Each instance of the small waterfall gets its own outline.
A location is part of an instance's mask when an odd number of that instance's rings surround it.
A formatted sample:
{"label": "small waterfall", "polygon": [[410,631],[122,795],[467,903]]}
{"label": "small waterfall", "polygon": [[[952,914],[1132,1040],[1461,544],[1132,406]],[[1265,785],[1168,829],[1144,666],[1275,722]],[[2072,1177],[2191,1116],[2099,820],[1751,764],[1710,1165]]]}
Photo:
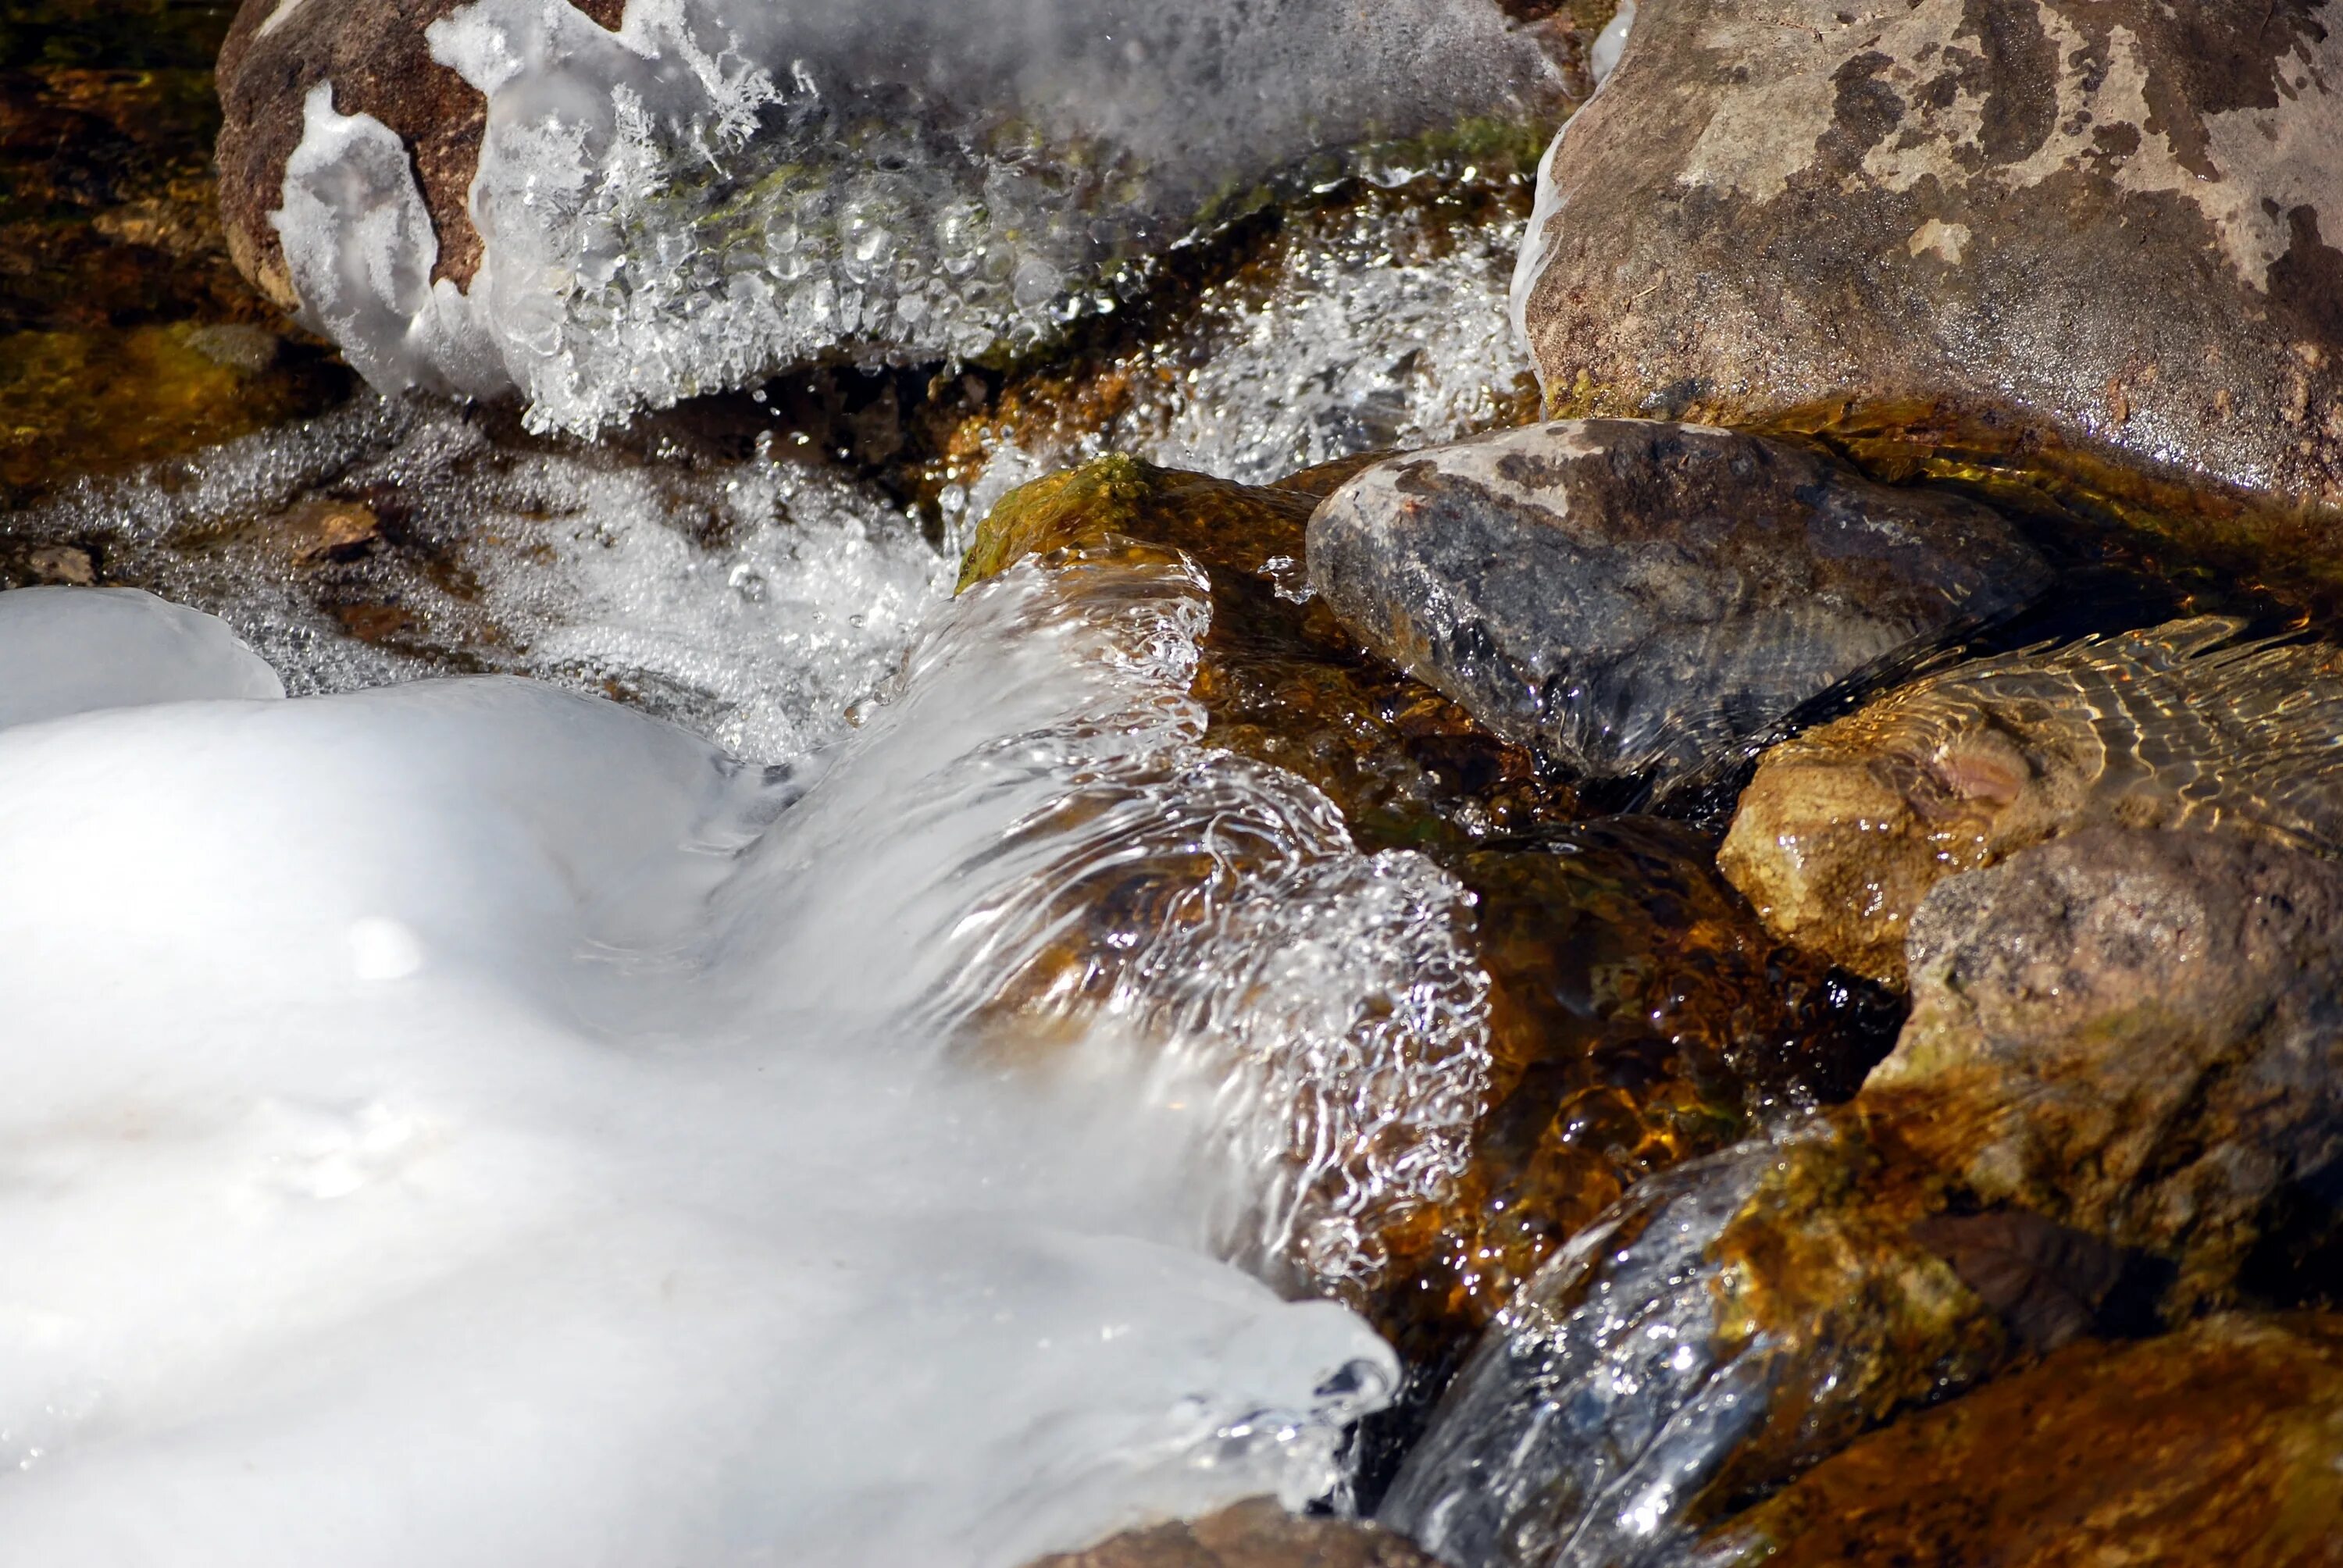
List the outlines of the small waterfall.
{"label": "small waterfall", "polygon": [[[1342,1306],[1279,1297],[1220,1257],[1322,1291],[1372,1279],[1382,1231],[1440,1194],[1486,1087],[1484,981],[1469,957],[1456,885],[1416,855],[1359,853],[1329,803],[1292,776],[1208,749],[1186,685],[1209,607],[1197,571],[1176,553],[1115,548],[1024,563],[933,612],[893,681],[845,741],[791,769],[747,767],[683,731],[608,703],[498,677],[288,699],[254,695],[246,655],[227,659],[216,692],[132,671],[91,710],[0,729],[0,1042],[15,1087],[0,1123],[15,1159],[0,1205],[11,1352],[0,1364],[0,1532],[34,1559],[196,1549],[246,1562],[761,1561],[748,1543],[789,1541],[791,1563],[1016,1563],[1121,1526],[1269,1491],[1297,1505],[1336,1486],[1344,1430],[1397,1385],[1392,1352]],[[105,628],[95,615],[35,628],[64,667]],[[52,589],[0,600],[0,613],[117,598]],[[352,1491],[354,1464],[398,1479]]]}

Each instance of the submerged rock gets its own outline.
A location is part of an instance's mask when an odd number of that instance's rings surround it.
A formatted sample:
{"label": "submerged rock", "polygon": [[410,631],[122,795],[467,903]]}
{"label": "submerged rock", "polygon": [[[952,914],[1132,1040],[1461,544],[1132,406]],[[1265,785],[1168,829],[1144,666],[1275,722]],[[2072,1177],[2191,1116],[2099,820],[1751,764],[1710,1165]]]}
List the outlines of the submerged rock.
{"label": "submerged rock", "polygon": [[208,67],[225,19],[204,7],[109,8],[71,3],[16,8],[0,19],[0,512],[22,504],[81,474],[175,455],[324,407],[347,394],[348,373],[288,332],[231,266],[216,208],[208,153],[217,117]]}
{"label": "submerged rock", "polygon": [[1490,975],[1491,1108],[1476,1126],[1470,1160],[1453,1201],[1425,1216],[1419,1246],[1401,1249],[1409,1271],[1386,1294],[1378,1319],[1421,1366],[1452,1352],[1494,1317],[1557,1246],[1594,1221],[1636,1181],[1748,1137],[1770,1119],[1846,1098],[1892,1041],[1898,1015],[1881,995],[1766,935],[1710,866],[1707,840],[1679,823],[1621,816],[1541,832],[1535,839],[1451,854],[1443,861],[1474,895],[1477,956]]}
{"label": "submerged rock", "polygon": [[2233,645],[2240,622],[2200,617],[2144,630],[1975,661],[1920,679],[1851,714],[1767,750],[1717,858],[1772,930],[1858,971],[1893,983],[1903,978],[1906,924],[1929,888],[1953,873],[1992,864],[2026,845],[2097,823],[2147,828],[2236,827],[2329,854],[2343,852],[2343,762],[2332,742],[2343,729],[2343,649],[2318,643]]}
{"label": "submerged rock", "polygon": [[1986,1205],[2014,1204],[2164,1259],[2177,1267],[2177,1301],[2219,1300],[2256,1240],[2256,1216],[2279,1187],[2343,1155],[2343,868],[2291,849],[2228,834],[2139,833],[2101,829],[2066,837],[2002,866],[1947,881],[1925,901],[1909,937],[1914,1011],[1896,1049],[1867,1080],[1858,1104],[1896,1128],[1903,1143]]}
{"label": "submerged rock", "polygon": [[1573,792],[1542,775],[1529,751],[1490,734],[1461,707],[1364,654],[1322,605],[1301,601],[1303,529],[1325,484],[1343,475],[1342,467],[1295,476],[1274,487],[1245,487],[1114,456],[1030,484],[1004,498],[986,517],[962,563],[963,589],[1027,556],[1121,540],[1175,549],[1197,565],[1210,584],[1212,621],[1202,641],[1193,693],[1210,716],[1209,741],[1302,775],[1339,805],[1353,836],[1366,848],[1465,842],[1569,820],[1578,813]]}
{"label": "submerged rock", "polygon": [[2073,1344],[2036,1366],[1865,1437],[1737,1520],[1696,1556],[1703,1568],[1892,1563],[1910,1568],[2038,1568],[2107,1562],[2312,1565],[2343,1563],[2343,1322],[2327,1314],[2273,1318],[2221,1316],[2143,1344]]}
{"label": "submerged rock", "polygon": [[523,391],[539,424],[581,430],[834,354],[904,363],[1001,357],[1130,296],[1151,257],[1272,196],[1365,170],[1390,176],[1436,161],[1527,160],[1565,106],[1562,27],[1513,23],[1492,0],[1401,0],[1363,14],[1338,0],[1131,8],[1098,0],[992,0],[780,8],[702,0],[546,5],[535,0],[421,1],[336,6],[246,0],[222,58],[224,205],[246,269],[329,333],[377,386]]}
{"label": "submerged rock", "polygon": [[[1212,601],[1192,690],[1209,716],[1207,741],[1302,775],[1334,800],[1362,847],[1426,846],[1474,897],[1473,950],[1490,980],[1491,1098],[1452,1196],[1385,1230],[1391,1261],[1364,1305],[1426,1365],[1445,1364],[1549,1253],[1642,1177],[1735,1141],[1775,1109],[1844,1098],[1885,1048],[1880,998],[1767,935],[1711,868],[1705,841],[1681,825],[1627,817],[1580,824],[1571,791],[1541,777],[1526,749],[1498,741],[1453,703],[1364,655],[1321,601],[1296,602],[1303,519],[1366,458],[1250,488],[1114,457],[1030,484],[989,514],[962,565],[965,587],[1032,555],[1054,561],[1090,548],[1171,548],[1202,570]],[[1009,1004],[1028,1029],[1035,1009],[1071,1005],[1116,970],[1117,955],[1177,880],[1161,863],[1129,861],[1103,881]]]}
{"label": "submerged rock", "polygon": [[2155,834],[2101,829],[2073,835],[1936,890],[1915,927],[1915,1010],[1896,1048],[1851,1104],[1778,1145],[1750,1143],[1646,1181],[1545,1266],[1483,1339],[1386,1502],[1382,1516],[1446,1560],[1614,1567],[1664,1562],[1745,1497],[1765,1493],[1888,1418],[2087,1332],[2228,1303],[2284,1193],[2343,1155],[2343,964],[2330,935],[2343,914],[2343,869],[2300,851],[2227,835]]}
{"label": "submerged rock", "polygon": [[2204,541],[2288,551],[2313,569],[2331,572],[2343,505],[2343,8],[2321,0],[2226,0],[2176,8],[2140,0],[1927,0],[1885,7],[1819,0],[1644,0],[1614,76],[1550,153],[1515,297],[1552,409],[1827,432],[1885,467],[1983,465],[2047,476],[2158,513]]}
{"label": "submerged rock", "polygon": [[1433,1563],[1401,1538],[1369,1524],[1294,1515],[1270,1498],[1250,1500],[1200,1519],[1129,1532],[1084,1551],[1041,1559],[1031,1568],[1433,1568]]}
{"label": "submerged rock", "polygon": [[2047,584],[2047,568],[2002,518],[1977,504],[1932,493],[1892,490],[1849,475],[1805,447],[1706,427],[1631,420],[1557,421],[1397,457],[1361,474],[1327,500],[1311,522],[1309,580],[1348,626],[1384,657],[1463,703],[1494,729],[1594,775],[1680,775],[1865,665],[1963,621],[2013,611]]}

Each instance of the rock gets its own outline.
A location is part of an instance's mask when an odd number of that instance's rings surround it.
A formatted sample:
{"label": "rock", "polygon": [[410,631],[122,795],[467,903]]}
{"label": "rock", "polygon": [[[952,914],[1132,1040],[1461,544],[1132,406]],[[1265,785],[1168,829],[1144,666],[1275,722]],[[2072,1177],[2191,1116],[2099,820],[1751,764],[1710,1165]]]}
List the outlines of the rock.
{"label": "rock", "polygon": [[2256,1217],[2281,1187],[2343,1155],[2343,961],[2333,937],[2343,921],[2343,868],[2291,849],[2223,833],[2143,833],[2097,828],[2059,839],[1995,869],[1951,879],[1932,892],[1911,926],[1914,1011],[1895,1050],[1869,1077],[1857,1103],[1897,1127],[1902,1142],[1986,1205],[2016,1205],[2175,1263],[2177,1301],[2220,1300],[2257,1238]]}
{"label": "rock", "polygon": [[[1775,1100],[1844,1100],[1890,1042],[1898,1016],[1875,990],[1768,937],[1712,868],[1706,840],[1677,823],[1626,817],[1582,823],[1571,792],[1541,779],[1525,750],[1495,740],[1456,705],[1365,657],[1321,603],[1294,601],[1302,524],[1315,501],[1372,459],[1353,459],[1253,488],[1113,457],[1021,487],[989,513],[963,562],[962,585],[979,583],[1025,556],[1123,544],[1173,548],[1205,570],[1213,608],[1192,690],[1210,716],[1206,739],[1304,776],[1336,802],[1363,848],[1424,847],[1474,895],[1476,954],[1491,980],[1492,1105],[1475,1124],[1469,1165],[1453,1198],[1386,1233],[1392,1275],[1360,1304],[1424,1367],[1452,1360],[1556,1245],[1594,1219],[1638,1178],[1735,1141]],[[1149,903],[1140,887],[1168,885],[1158,868],[1124,867],[1135,891],[1101,895],[1014,1000],[1021,1030],[1033,1027],[1032,999],[1080,996],[1074,977],[1107,975]]]}
{"label": "rock", "polygon": [[[359,4],[317,5],[303,0],[255,0],[240,6],[220,52],[216,71],[223,116],[217,148],[220,206],[231,252],[244,276],[288,314],[302,307],[272,216],[283,206],[287,164],[304,135],[303,105],[313,87],[330,85],[334,107],[346,116],[368,116],[395,134],[411,159],[437,253],[430,276],[468,286],[480,261],[481,240],[466,205],[486,123],[487,99],[453,70],[433,59],[426,29],[465,6],[467,0],[367,0]],[[618,26],[624,0],[586,0],[577,10],[608,30]]]}
{"label": "rock", "polygon": [[296,567],[313,567],[330,561],[356,559],[381,539],[381,522],[374,509],[359,502],[318,497],[300,503],[265,523],[263,528],[289,550],[292,562]]}
{"label": "rock", "polygon": [[1877,992],[1769,938],[1712,869],[1706,839],[1658,818],[1617,817],[1541,831],[1534,840],[1446,854],[1442,860],[1474,895],[1477,954],[1490,976],[1491,1108],[1476,1125],[1469,1164],[1453,1201],[1424,1218],[1428,1231],[1408,1273],[1377,1303],[1376,1322],[1419,1366],[1450,1356],[1491,1320],[1558,1246],[1596,1219],[1639,1180],[1747,1138],[1776,1104],[1843,1101],[1891,1044],[1902,1014]]}
{"label": "rock", "polygon": [[2343,1563],[2343,1321],[2328,1314],[2274,1318],[2221,1316],[2143,1344],[2073,1344],[2039,1364],[1868,1435],[1733,1523],[1698,1560],[1715,1568],[1762,1563],[1776,1568],[1881,1562],[1917,1568],[2037,1568],[2114,1562],[2314,1565]]}
{"label": "rock", "polygon": [[98,579],[96,558],[89,549],[75,545],[52,545],[37,547],[23,552],[20,567],[27,586],[95,587]]}
{"label": "rock", "polygon": [[1495,738],[1462,708],[1366,656],[1322,605],[1298,603],[1304,527],[1318,498],[1306,488],[1241,486],[1114,456],[1035,481],[1006,496],[988,513],[962,563],[963,589],[1028,555],[1120,540],[1179,550],[1206,574],[1213,610],[1192,692],[1209,714],[1208,741],[1299,774],[1333,799],[1363,848],[1459,843],[1569,821],[1579,813],[1571,790],[1542,776],[1527,750]]}
{"label": "rock", "polygon": [[1445,1560],[1651,1564],[1896,1414],[1990,1378],[2086,1333],[2126,1330],[2235,1303],[2245,1270],[2282,1215],[2281,1201],[2343,1157],[2343,961],[2331,939],[2343,912],[2343,869],[2298,850],[2236,836],[2099,829],[2078,832],[1936,888],[1913,926],[1914,1011],[1896,1047],[1851,1102],[1780,1144],[1748,1143],[1645,1181],[1548,1262],[1479,1344],[1398,1480],[1380,1516]]}
{"label": "rock", "polygon": [[1437,1568],[1402,1538],[1370,1525],[1292,1514],[1272,1499],[1262,1498],[1239,1503],[1202,1519],[1129,1532],[1081,1552],[1051,1556],[1035,1562],[1030,1568]]}
{"label": "rock", "polygon": [[1405,1462],[1377,1517],[1446,1562],[1659,1568],[1745,1492],[1777,1485],[1857,1436],[1888,1412],[1979,1381],[2010,1362],[2019,1349],[1989,1305],[1910,1231],[1942,1204],[1936,1186],[1875,1149],[1855,1119],[1845,1116],[1784,1146],[1750,1142],[1647,1180],[1554,1255],[1483,1337]]}
{"label": "rock", "polygon": [[311,346],[292,344],[274,329],[276,313],[246,286],[230,263],[216,211],[209,145],[216,119],[208,68],[224,19],[209,12],[117,14],[75,1],[0,19],[0,513],[34,501],[81,475],[175,456],[319,410],[347,396],[351,377]]}
{"label": "rock", "polygon": [[2205,544],[2276,553],[2331,576],[2343,507],[2343,7],[2316,0],[2228,0],[2173,9],[2144,0],[1926,0],[1886,7],[1820,0],[1646,0],[1614,78],[1551,152],[1517,298],[1552,413],[1636,415],[1828,433],[1881,471],[2019,472],[2094,497]]}
{"label": "rock", "polygon": [[1766,751],[1718,855],[1719,865],[1774,930],[1855,970],[1894,984],[1902,982],[1906,924],[1929,888],[1954,872],[1991,865],[2026,845],[2095,824],[2165,828],[2238,827],[2331,854],[2343,853],[2343,764],[2331,741],[2343,728],[2343,649],[2319,643],[2235,646],[2240,622],[2200,617],[2146,630],[1976,661],[1926,677],[1845,717]]}
{"label": "rock", "polygon": [[1103,0],[987,0],[950,7],[912,0],[814,10],[696,0],[668,6],[421,0],[334,6],[246,0],[221,62],[223,202],[241,264],[324,331],[377,387],[427,386],[480,396],[519,387],[538,425],[588,432],[632,414],[833,357],[905,364],[1007,359],[1136,296],[1167,247],[1273,200],[1350,173],[1528,162],[1567,104],[1564,22],[1514,23],[1491,0],[1401,0],[1364,15],[1339,0],[1131,9]]}
{"label": "rock", "polygon": [[2047,568],[2005,520],[1978,504],[1932,493],[1892,490],[1850,476],[1803,447],[1698,427],[1630,420],[1560,421],[1406,455],[1363,472],[1323,503],[1309,526],[1310,584],[1372,648],[1463,704],[1493,729],[1594,775],[1677,776],[1865,665],[1962,622],[2015,610],[2048,583]]}

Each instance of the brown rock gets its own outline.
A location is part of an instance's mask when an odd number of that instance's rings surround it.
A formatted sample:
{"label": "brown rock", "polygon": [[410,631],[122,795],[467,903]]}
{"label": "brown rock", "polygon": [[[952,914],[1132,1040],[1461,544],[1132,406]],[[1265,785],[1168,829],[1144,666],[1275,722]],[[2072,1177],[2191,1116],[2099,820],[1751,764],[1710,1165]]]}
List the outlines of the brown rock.
{"label": "brown rock", "polygon": [[1995,869],[1950,880],[1932,893],[1912,925],[1913,1013],[1895,1050],[1872,1073],[1857,1103],[1896,1127],[1904,1144],[1989,1205],[2014,1204],[2177,1264],[2179,1301],[2221,1298],[2256,1237],[2255,1218],[2280,1187],[2343,1154],[2343,957],[2333,938],[2343,922],[2343,868],[2289,849],[2227,834],[2146,833],[2098,829],[2064,838]]}
{"label": "brown rock", "polygon": [[1587,1563],[1657,1563],[1748,1497],[1766,1494],[1884,1422],[2087,1333],[2230,1305],[2288,1191],[2326,1173],[2343,1152],[2343,962],[2331,936],[2343,918],[2343,869],[2299,851],[2233,835],[2101,829],[2071,835],[1936,888],[1913,926],[1914,1012],[1896,1048],[1851,1104],[1782,1144],[1748,1143],[1644,1182],[1535,1275],[1476,1350],[1393,1488],[1382,1516],[1449,1561],[1545,1561],[1566,1542]]}
{"label": "brown rock", "polygon": [[310,567],[327,561],[353,559],[380,538],[381,522],[374,510],[362,503],[322,498],[305,500],[263,527],[288,548],[295,566]]}
{"label": "brown rock", "polygon": [[71,544],[36,547],[24,553],[23,568],[28,586],[57,586],[93,587],[97,581],[96,563],[90,550]]}
{"label": "brown rock", "polygon": [[1891,5],[1825,0],[1645,0],[1614,77],[1571,126],[1551,162],[1525,318],[1552,412],[1624,414],[1827,432],[1885,468],[2017,469],[2158,514],[2201,543],[2280,550],[2331,577],[2343,519],[2343,6],[2314,0],[2214,0],[2176,8],[2141,0],[1925,0]]}
{"label": "brown rock", "polygon": [[[486,98],[430,56],[424,30],[468,0],[370,0],[321,4],[312,0],[244,0],[220,53],[216,79],[225,116],[217,147],[222,215],[237,266],[288,314],[300,308],[269,214],[279,206],[287,162],[303,136],[303,103],[313,85],[330,80],[338,113],[371,115],[397,135],[409,149],[439,249],[434,275],[467,287],[480,260],[481,240],[465,206],[486,123]],[[624,0],[569,0],[607,29],[618,26]]]}
{"label": "brown rock", "polygon": [[2129,1345],[2075,1344],[2037,1365],[1864,1438],[1724,1530],[1699,1561],[1713,1565],[1768,1563],[1771,1568],[1893,1563],[1903,1568],[2090,1568],[2112,1563],[2303,1568],[2343,1563],[2343,1321],[2325,1315],[2286,1318],[2217,1317],[2166,1338]]}
{"label": "brown rock", "polygon": [[1127,1533],[1082,1552],[1051,1556],[1035,1562],[1030,1568],[1437,1568],[1433,1563],[1398,1536],[1368,1524],[1295,1516],[1270,1498],[1242,1502],[1201,1520],[1170,1523]]}
{"label": "brown rock", "polygon": [[1952,873],[1994,864],[2031,843],[2096,824],[2186,829],[2240,828],[2330,854],[2343,853],[2343,765],[2331,742],[2343,725],[2343,651],[2327,644],[2228,647],[2240,623],[2201,617],[2147,630],[1972,662],[1924,678],[1840,719],[1772,748],[1764,757],[1717,858],[1771,930],[1857,971],[1896,984],[1903,978],[1906,924],[1931,886]]}

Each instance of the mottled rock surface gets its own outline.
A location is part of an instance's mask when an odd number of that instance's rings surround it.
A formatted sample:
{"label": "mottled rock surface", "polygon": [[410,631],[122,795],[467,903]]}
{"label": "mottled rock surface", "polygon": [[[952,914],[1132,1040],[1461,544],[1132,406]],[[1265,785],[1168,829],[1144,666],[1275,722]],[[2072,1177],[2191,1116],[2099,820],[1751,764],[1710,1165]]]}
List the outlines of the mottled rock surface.
{"label": "mottled rock surface", "polygon": [[2237,645],[2238,621],[2199,617],[2146,630],[1975,661],[1920,678],[1847,717],[1798,736],[1766,751],[1718,856],[1720,866],[1773,930],[1857,971],[1893,983],[1903,978],[1906,924],[1929,888],[1946,876],[1995,863],[2028,844],[2094,824],[2175,829],[2237,828],[2329,854],[2343,852],[2343,764],[2333,740],[2343,729],[2343,651],[2326,644]]}
{"label": "mottled rock surface", "polygon": [[1695,426],[1610,419],[1554,422],[1405,455],[1365,471],[1328,498],[1310,522],[1310,584],[1373,649],[1464,704],[1493,729],[1594,775],[1680,775],[1860,668],[1970,617],[1989,618],[2018,608],[2047,583],[2046,567],[2002,518],[1977,504],[1930,493],[1890,489],[1854,477],[1804,447]]}
{"label": "mottled rock surface", "polygon": [[2228,1563],[2295,1568],[2343,1563],[2343,1322],[2328,1314],[2262,1319],[2226,1315],[2142,1344],[2075,1344],[2031,1368],[1865,1438],[1733,1523],[1699,1560],[1713,1568],[1764,1563],[1778,1568],[1891,1563],[1909,1568],[2077,1568],[2104,1563]]}
{"label": "mottled rock surface", "polygon": [[1838,0],[1645,0],[1616,73],[1552,155],[1521,301],[1551,408],[1828,431],[1890,467],[1941,457],[2045,472],[2160,513],[2215,544],[2248,537],[2330,571],[2343,507],[2343,5],[2308,0],[2219,0],[2174,8],[2140,0],[1941,0],[1849,5]]}
{"label": "mottled rock surface", "polygon": [[2084,1336],[2230,1305],[2288,1191],[2313,1183],[2343,1152],[2343,964],[2331,938],[2343,913],[2343,869],[2304,852],[2241,837],[2097,829],[2072,835],[1937,888],[1914,925],[1914,1012],[1897,1046],[1852,1102],[1783,1144],[1749,1143],[1645,1181],[1544,1267],[1477,1348],[1384,1505],[1383,1518],[1448,1560],[1656,1564],[1746,1498],[1765,1493],[1891,1417]]}
{"label": "mottled rock surface", "polygon": [[1374,1527],[1329,1519],[1295,1516],[1271,1499],[1250,1500],[1196,1521],[1169,1523],[1123,1533],[1088,1550],[1041,1559],[1031,1568],[1435,1568],[1433,1563],[1400,1537]]}
{"label": "mottled rock surface", "polygon": [[2183,1299],[2216,1299],[2228,1287],[2254,1238],[2254,1218],[2279,1186],[2343,1156],[2343,868],[2290,849],[2225,833],[2143,833],[2102,828],[2064,838],[2000,867],[1946,881],[1924,902],[1908,940],[1915,1009],[1896,1049],[1869,1077],[1857,1104],[1897,1126],[1906,1144],[1986,1203],[2017,1205],[2174,1261]]}

